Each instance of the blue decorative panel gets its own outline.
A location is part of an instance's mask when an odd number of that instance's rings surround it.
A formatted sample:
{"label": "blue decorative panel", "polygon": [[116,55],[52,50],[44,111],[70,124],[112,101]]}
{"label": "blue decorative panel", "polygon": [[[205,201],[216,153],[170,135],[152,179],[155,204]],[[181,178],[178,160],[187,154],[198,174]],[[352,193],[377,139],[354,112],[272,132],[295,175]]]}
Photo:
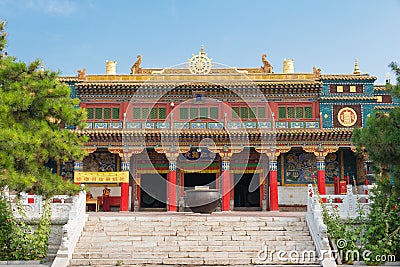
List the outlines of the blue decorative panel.
{"label": "blue decorative panel", "polygon": [[261,128],[272,128],[271,124],[272,126],[271,122],[258,122],[258,127]]}
{"label": "blue decorative panel", "polygon": [[206,129],[207,127],[207,123],[205,122],[192,122],[191,124],[191,128],[194,129]]}
{"label": "blue decorative panel", "polygon": [[228,122],[228,128],[231,129],[240,129],[241,127],[241,122]]}
{"label": "blue decorative panel", "polygon": [[177,129],[189,129],[189,123],[187,122],[175,122],[174,124],[174,128]]}
{"label": "blue decorative panel", "polygon": [[304,128],[304,123],[302,122],[290,122],[290,128]]}
{"label": "blue decorative panel", "polygon": [[220,122],[209,122],[208,124],[208,128],[211,129],[223,129],[224,125],[224,123]]}
{"label": "blue decorative panel", "polygon": [[169,129],[170,127],[170,123],[168,122],[157,122],[156,127],[157,125],[157,129]]}
{"label": "blue decorative panel", "polygon": [[141,127],[141,123],[139,122],[127,122],[126,125],[127,129],[140,129]]}
{"label": "blue decorative panel", "polygon": [[111,128],[109,129],[122,129],[122,122],[111,122],[109,127]]}
{"label": "blue decorative panel", "polygon": [[243,122],[243,127],[248,129],[251,128],[249,129],[253,128],[256,128],[257,124],[256,122]]}
{"label": "blue decorative panel", "polygon": [[276,122],[276,127],[277,129],[282,128],[288,128],[288,122]]}
{"label": "blue decorative panel", "polygon": [[337,152],[335,153],[329,153],[325,158],[325,172],[326,170],[325,177],[326,183],[331,183],[331,185],[334,181],[334,177],[336,176],[340,176],[339,161],[339,153]]}
{"label": "blue decorative panel", "polygon": [[332,128],[332,120],[333,122],[332,115],[333,117],[332,110],[332,105],[322,104],[321,103],[320,108],[322,115],[322,124],[323,128]]}
{"label": "blue decorative panel", "polygon": [[155,127],[155,123],[153,122],[146,122],[142,123],[142,128],[147,129],[154,129]]}
{"label": "blue decorative panel", "polygon": [[95,122],[94,124],[94,128],[97,129],[106,129],[108,128],[108,124],[104,122]]}
{"label": "blue decorative panel", "polygon": [[306,153],[302,150],[297,150],[295,149],[285,154],[285,173],[284,182],[287,183],[297,184],[300,183],[313,183],[313,178],[317,176],[317,171],[316,158],[314,154],[310,153]]}
{"label": "blue decorative panel", "polygon": [[308,128],[318,129],[319,127],[319,122],[305,122],[305,127]]}
{"label": "blue decorative panel", "polygon": [[87,129],[92,129],[93,127],[93,123],[91,122],[88,122],[84,123],[84,128]]}

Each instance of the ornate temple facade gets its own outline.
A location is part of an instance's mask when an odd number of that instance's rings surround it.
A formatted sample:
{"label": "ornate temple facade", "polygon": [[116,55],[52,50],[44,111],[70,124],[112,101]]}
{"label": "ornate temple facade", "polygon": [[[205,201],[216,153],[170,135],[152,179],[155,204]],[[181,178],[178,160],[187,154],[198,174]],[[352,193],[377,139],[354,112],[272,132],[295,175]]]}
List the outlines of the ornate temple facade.
{"label": "ornate temple facade", "polygon": [[87,114],[86,128],[76,130],[82,135],[87,135],[89,139],[84,148],[88,153],[82,162],[67,162],[59,164],[59,172],[64,177],[89,186],[94,198],[101,197],[103,186],[111,189],[112,205],[118,206],[121,211],[158,210],[185,211],[185,190],[203,186],[220,190],[222,197],[221,210],[275,210],[287,206],[301,206],[306,204],[307,184],[317,182],[320,193],[333,192],[333,179],[348,177],[359,184],[365,183],[368,166],[367,159],[357,153],[351,141],[353,127],[365,127],[367,118],[377,111],[384,112],[399,104],[382,85],[374,85],[376,77],[360,73],[357,61],[352,74],[322,74],[320,69],[315,68],[308,73],[295,73],[293,60],[284,60],[283,73],[276,73],[266,56],[262,54],[262,66],[255,68],[229,68],[213,63],[203,49],[197,54],[192,56],[187,64],[167,69],[145,69],[140,66],[142,59],[140,54],[130,70],[130,74],[116,74],[116,61],[106,61],[106,74],[86,74],[85,69],[79,71],[77,76],[59,77],[61,81],[71,86],[71,97],[79,98]]}

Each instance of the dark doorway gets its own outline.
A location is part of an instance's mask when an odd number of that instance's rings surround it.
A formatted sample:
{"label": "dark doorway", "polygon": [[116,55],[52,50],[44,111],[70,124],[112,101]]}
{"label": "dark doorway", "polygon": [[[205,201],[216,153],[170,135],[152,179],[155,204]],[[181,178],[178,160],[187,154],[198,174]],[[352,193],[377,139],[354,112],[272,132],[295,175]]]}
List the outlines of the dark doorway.
{"label": "dark doorway", "polygon": [[[251,174],[240,174],[234,175],[234,180],[235,184],[234,189],[234,207],[244,207],[248,208],[252,207],[256,208],[260,208],[260,186],[259,188],[260,181],[259,174],[255,174],[249,173]],[[250,192],[251,189],[255,191]],[[253,182],[252,179],[256,179]],[[251,188],[250,186],[251,183]]]}
{"label": "dark doorway", "polygon": [[141,189],[140,206],[141,209],[166,209],[166,174],[142,174],[140,184]]}
{"label": "dark doorway", "polygon": [[184,184],[185,190],[190,189],[194,189],[196,185],[197,186],[209,186],[210,189],[216,189],[216,174],[214,173],[185,173],[184,176]]}

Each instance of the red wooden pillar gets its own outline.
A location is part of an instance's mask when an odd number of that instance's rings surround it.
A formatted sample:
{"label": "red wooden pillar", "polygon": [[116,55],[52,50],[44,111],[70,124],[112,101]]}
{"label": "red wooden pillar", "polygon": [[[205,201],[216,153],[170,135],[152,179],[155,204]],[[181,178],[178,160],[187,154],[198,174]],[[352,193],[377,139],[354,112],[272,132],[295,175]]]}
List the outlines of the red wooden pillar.
{"label": "red wooden pillar", "polygon": [[125,183],[121,183],[121,199],[120,210],[121,212],[125,211],[129,211],[129,183],[125,182],[127,183],[123,182]]}
{"label": "red wooden pillar", "polygon": [[[121,196],[120,211],[122,212],[129,211],[129,182],[124,182],[122,183],[121,184]],[[130,165],[130,157],[128,158],[124,158],[121,162],[121,168],[123,172],[128,172],[128,176],[129,175]]]}
{"label": "red wooden pillar", "polygon": [[279,211],[278,202],[278,191],[277,172],[277,161],[271,160],[269,160],[269,168],[270,188],[270,210],[273,211]]}
{"label": "red wooden pillar", "polygon": [[317,157],[317,178],[318,190],[321,196],[322,195],[326,195],[326,191],[325,174],[325,158],[323,157]]}
{"label": "red wooden pillar", "polygon": [[229,211],[230,209],[230,200],[231,184],[230,182],[231,180],[229,168],[229,160],[223,160],[222,163],[222,211]]}
{"label": "red wooden pillar", "polygon": [[177,190],[176,167],[176,162],[170,160],[169,165],[169,172],[167,178],[167,210],[172,212],[176,212],[177,210]]}

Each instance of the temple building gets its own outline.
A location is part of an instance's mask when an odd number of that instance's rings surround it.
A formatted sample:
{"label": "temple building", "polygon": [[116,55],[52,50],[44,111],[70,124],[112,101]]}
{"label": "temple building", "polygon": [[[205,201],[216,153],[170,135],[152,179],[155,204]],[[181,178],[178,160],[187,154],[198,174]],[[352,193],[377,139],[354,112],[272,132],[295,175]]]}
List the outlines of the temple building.
{"label": "temple building", "polygon": [[185,63],[172,68],[148,69],[141,67],[142,57],[138,55],[137,60],[125,74],[117,74],[117,61],[106,61],[106,74],[87,74],[84,68],[75,76],[64,76],[59,79],[71,87],[71,97],[80,98],[80,106],[87,111],[87,120],[83,129],[77,129],[78,133],[90,137],[83,149],[89,152],[82,162],[65,162],[59,164],[59,173],[65,178],[87,185],[95,199],[101,199],[104,186],[110,188],[111,207],[121,211],[161,210],[170,211],[185,211],[185,190],[205,186],[221,190],[221,211],[238,210],[268,210],[275,211],[280,208],[306,205],[307,184],[316,182],[321,194],[332,193],[335,177],[341,178],[348,177],[359,184],[365,183],[369,160],[357,153],[351,141],[353,127],[365,127],[367,118],[373,115],[375,111],[385,112],[398,104],[398,99],[393,98],[383,85],[375,85],[376,77],[361,73],[356,60],[353,74],[324,74],[316,67],[308,73],[295,73],[294,59],[284,59],[282,73],[275,72],[266,55],[261,55],[262,66],[253,68],[231,68],[212,62],[203,48]]}

